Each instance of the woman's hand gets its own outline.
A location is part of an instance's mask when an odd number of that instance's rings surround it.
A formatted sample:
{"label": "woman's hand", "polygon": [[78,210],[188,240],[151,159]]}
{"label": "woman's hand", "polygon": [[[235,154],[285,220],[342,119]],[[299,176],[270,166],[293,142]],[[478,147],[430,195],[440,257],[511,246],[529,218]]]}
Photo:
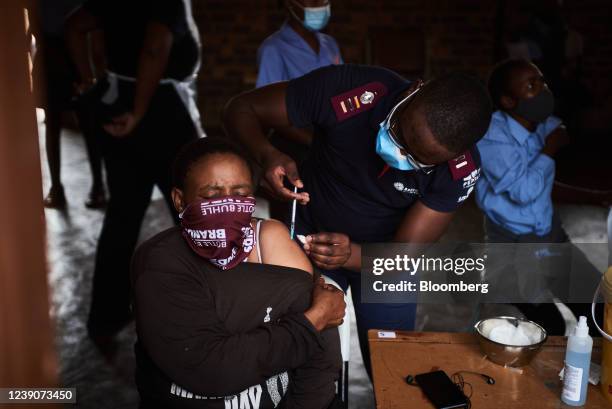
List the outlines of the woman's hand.
{"label": "woman's hand", "polygon": [[332,285],[326,284],[321,277],[318,282],[314,285],[312,297],[312,302],[311,306],[304,314],[306,317],[318,331],[328,328],[337,326],[342,324],[345,314],[346,304],[344,300],[344,293]]}

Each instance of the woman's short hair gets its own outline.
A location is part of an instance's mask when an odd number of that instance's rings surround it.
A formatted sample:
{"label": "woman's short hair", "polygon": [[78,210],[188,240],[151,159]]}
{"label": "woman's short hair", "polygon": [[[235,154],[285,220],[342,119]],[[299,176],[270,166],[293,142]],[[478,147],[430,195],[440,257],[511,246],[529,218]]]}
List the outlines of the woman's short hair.
{"label": "woman's short hair", "polygon": [[252,177],[253,171],[249,158],[242,148],[238,145],[224,138],[218,137],[204,137],[191,142],[183,146],[175,158],[172,168],[172,178],[173,186],[183,190],[186,178],[193,165],[205,157],[212,154],[232,154],[243,160],[248,167]]}

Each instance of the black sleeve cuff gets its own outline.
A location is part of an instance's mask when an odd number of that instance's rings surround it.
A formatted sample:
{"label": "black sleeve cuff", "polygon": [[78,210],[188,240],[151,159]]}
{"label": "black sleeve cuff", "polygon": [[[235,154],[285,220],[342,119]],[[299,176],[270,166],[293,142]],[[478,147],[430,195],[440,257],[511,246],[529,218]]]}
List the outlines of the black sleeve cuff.
{"label": "black sleeve cuff", "polygon": [[320,333],[305,316],[303,313],[298,313],[294,314],[290,314],[281,319],[288,321],[292,321],[299,325],[307,332],[312,335],[313,340],[316,342],[321,349],[324,349],[324,341]]}

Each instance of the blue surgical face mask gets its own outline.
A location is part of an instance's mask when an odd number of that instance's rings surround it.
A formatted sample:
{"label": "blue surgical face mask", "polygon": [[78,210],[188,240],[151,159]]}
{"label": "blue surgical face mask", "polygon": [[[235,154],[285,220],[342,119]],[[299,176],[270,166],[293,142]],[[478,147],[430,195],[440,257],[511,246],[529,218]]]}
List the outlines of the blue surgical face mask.
{"label": "blue surgical face mask", "polygon": [[384,121],[380,123],[380,127],[377,135],[376,148],[377,153],[389,166],[400,170],[407,171],[419,169],[424,167],[428,167],[428,165],[415,166],[416,160],[405,153],[402,153],[402,149],[390,134],[389,128],[390,128],[391,119],[399,107],[415,95],[420,89],[422,85],[418,85],[416,89],[404,98],[391,109]]}
{"label": "blue surgical face mask", "polygon": [[[303,26],[310,31],[319,31],[323,29],[327,24],[330,18],[331,14],[331,8],[329,4],[325,6],[319,7],[304,7],[297,3],[292,2],[303,9],[304,15],[304,19],[302,22]],[[289,7],[291,13],[297,18],[294,11]]]}
{"label": "blue surgical face mask", "polygon": [[413,170],[416,168],[408,161],[407,156],[402,154],[401,150],[393,140],[389,133],[389,124],[387,120],[381,123],[377,136],[376,147],[376,152],[389,166],[400,170],[407,171]]}
{"label": "blue surgical face mask", "polygon": [[304,8],[304,19],[303,24],[305,28],[311,31],[320,31],[327,25],[331,15],[331,9],[329,4],[322,7],[308,7]]}

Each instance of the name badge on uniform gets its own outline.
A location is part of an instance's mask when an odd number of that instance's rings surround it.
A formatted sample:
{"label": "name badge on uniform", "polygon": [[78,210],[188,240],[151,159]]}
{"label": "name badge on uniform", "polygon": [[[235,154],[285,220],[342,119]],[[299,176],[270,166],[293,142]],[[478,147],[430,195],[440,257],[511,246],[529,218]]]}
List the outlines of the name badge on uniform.
{"label": "name badge on uniform", "polygon": [[448,161],[448,164],[453,180],[458,180],[463,178],[471,174],[477,168],[470,152],[471,151],[467,151],[455,158]]}
{"label": "name badge on uniform", "polygon": [[331,103],[339,123],[358,114],[369,110],[387,93],[387,89],[385,85],[379,82],[372,82],[331,98]]}

